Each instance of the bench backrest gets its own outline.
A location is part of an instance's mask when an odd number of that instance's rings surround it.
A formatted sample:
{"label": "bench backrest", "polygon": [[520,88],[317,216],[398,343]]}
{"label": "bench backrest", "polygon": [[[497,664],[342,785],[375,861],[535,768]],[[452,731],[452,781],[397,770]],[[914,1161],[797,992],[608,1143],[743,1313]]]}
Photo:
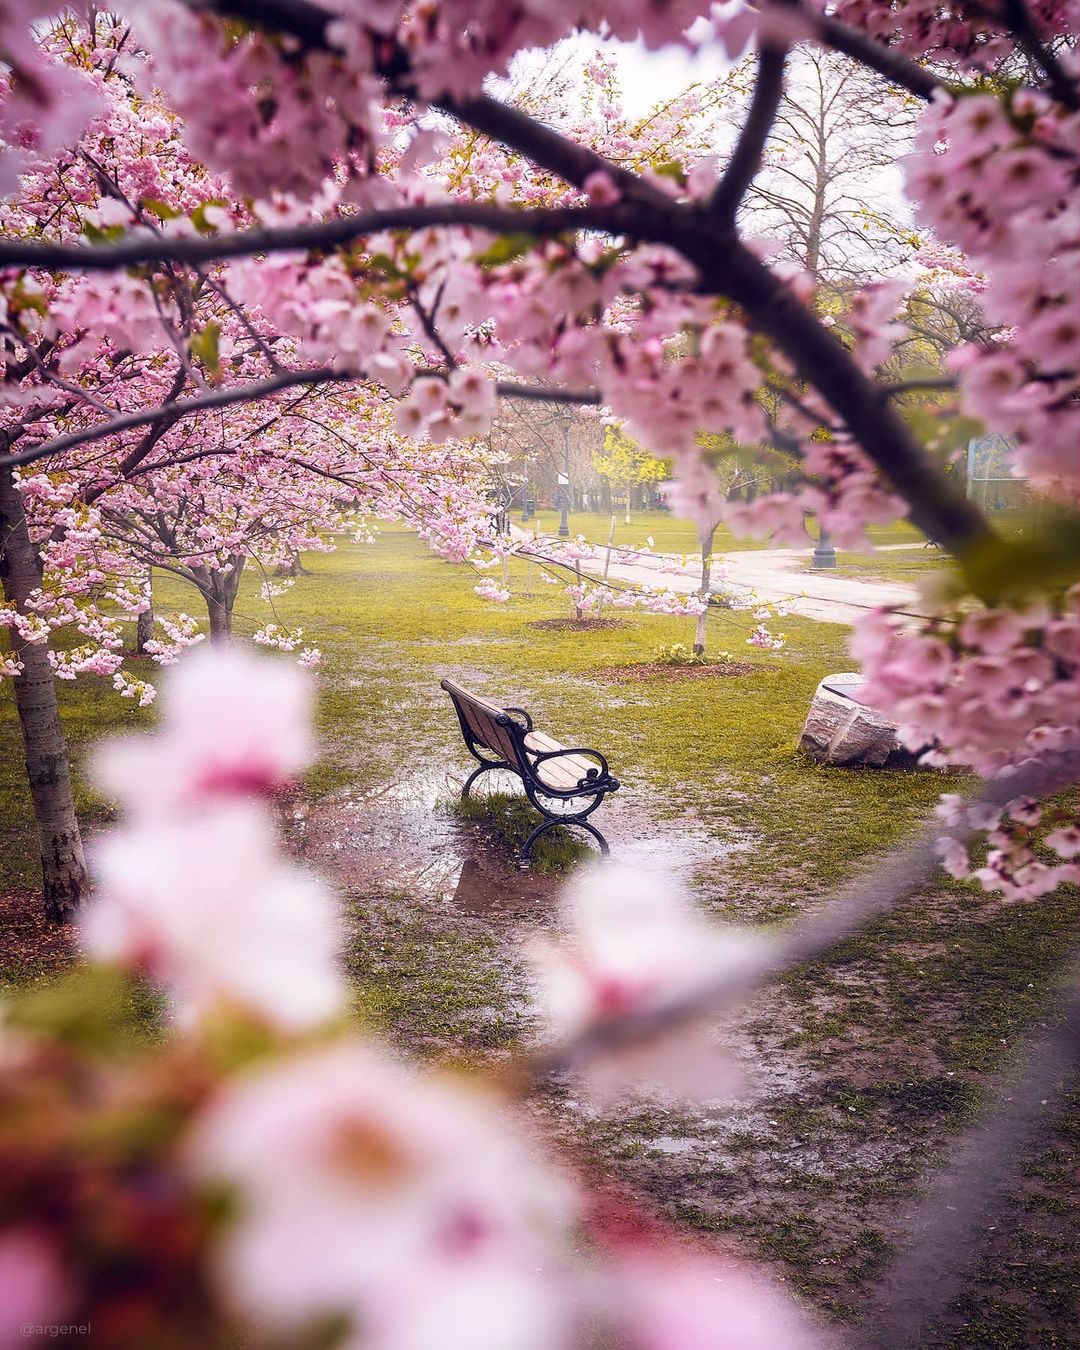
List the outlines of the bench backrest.
{"label": "bench backrest", "polygon": [[516,768],[521,766],[524,758],[521,741],[524,728],[501,707],[472,693],[449,679],[442,679],[441,686],[452,698],[464,731],[473,741],[500,757]]}

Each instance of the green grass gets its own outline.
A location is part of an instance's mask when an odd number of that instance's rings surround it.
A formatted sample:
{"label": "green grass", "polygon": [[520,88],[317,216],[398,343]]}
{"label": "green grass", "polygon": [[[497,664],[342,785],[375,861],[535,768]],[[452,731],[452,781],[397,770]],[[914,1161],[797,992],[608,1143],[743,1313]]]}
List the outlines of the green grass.
{"label": "green grass", "polygon": [[[812,691],[823,674],[850,667],[843,628],[793,617],[784,620],[789,649],[767,655],[745,645],[752,619],[719,609],[710,616],[710,643],[754,664],[754,676],[701,683],[662,680],[617,685],[597,675],[597,669],[651,660],[658,645],[692,640],[692,620],[648,615],[620,616],[621,627],[590,633],[534,629],[532,621],[569,614],[560,590],[536,585],[526,597],[527,566],[511,564],[512,601],[501,607],[474,596],[477,573],[432,556],[410,533],[389,529],[373,547],[344,541],[338,551],[305,559],[309,573],[271,607],[258,596],[262,577],[249,568],[238,596],[234,628],[240,637],[273,618],[295,627],[324,652],[316,724],[324,753],[308,779],[312,792],[387,782],[408,767],[465,766],[465,752],[439,678],[450,674],[500,700],[529,707],[552,733],[603,749],[620,778],[652,812],[677,817],[691,810],[720,839],[753,838],[753,855],[732,863],[724,891],[753,897],[758,880],[767,881],[763,913],[797,873],[796,901],[841,879],[860,860],[895,843],[936,798],[940,784],[934,776],[826,769],[806,761],[794,748]],[[78,803],[93,825],[107,809],[87,783],[86,752],[95,739],[152,724],[154,714],[117,697],[105,680],[86,679],[60,686],[63,721],[72,747]],[[17,746],[18,731],[10,685],[0,685],[0,813],[3,847],[0,887],[33,885],[36,865],[30,806]],[[176,578],[159,574],[154,587],[158,610],[198,613],[199,595]]]}
{"label": "green grass", "polygon": [[[542,822],[525,798],[502,792],[493,792],[484,797],[477,788],[477,795],[453,802],[450,809],[462,820],[482,825],[486,834],[507,854],[517,856],[532,830]],[[590,855],[590,849],[571,830],[560,827],[547,832],[535,842],[529,865],[539,873],[564,874]]]}
{"label": "green grass", "polygon": [[935,550],[924,551],[920,550],[856,554],[837,553],[838,565],[836,569],[830,569],[829,575],[844,578],[872,580],[902,581],[914,584],[931,574],[947,570],[951,559]]}

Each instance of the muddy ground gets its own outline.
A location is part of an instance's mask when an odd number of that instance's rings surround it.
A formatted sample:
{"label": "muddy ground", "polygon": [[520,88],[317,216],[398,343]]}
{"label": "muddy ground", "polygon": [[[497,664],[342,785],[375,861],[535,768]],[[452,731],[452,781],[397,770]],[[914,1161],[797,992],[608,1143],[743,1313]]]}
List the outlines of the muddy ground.
{"label": "muddy ground", "polygon": [[[1030,1016],[1038,977],[1025,953],[1054,938],[1035,929],[1017,934],[1015,952],[1000,949],[997,909],[946,887],[928,893],[832,960],[764,992],[738,1021],[717,1032],[718,1048],[740,1065],[743,1090],[736,1099],[693,1110],[652,1102],[599,1115],[580,1101],[573,1082],[552,1083],[533,1107],[582,1169],[698,1238],[770,1264],[776,1276],[824,1317],[837,1346],[871,1345],[870,1327],[860,1321],[876,1286],[907,1239],[918,1194],[991,1095],[1017,1010]],[[554,922],[561,877],[516,868],[511,845],[481,820],[463,821],[452,807],[464,773],[444,772],[369,792],[346,791],[314,805],[295,801],[286,809],[286,832],[294,851],[338,880],[350,916],[347,956],[366,1013],[409,1050],[467,1062],[502,1059],[539,1035],[530,983],[519,952],[532,931]],[[1080,1347],[1077,1175],[1080,1102],[1063,1117],[1049,1121],[1020,1163],[1018,1180],[981,1223],[961,1289],[948,1313],[922,1329],[913,1345],[931,1347]],[[677,878],[708,905],[728,859],[753,841],[723,843],[692,818],[661,820],[643,794],[623,793],[607,802],[597,818],[622,861],[638,861]],[[792,882],[776,877],[778,894]]]}

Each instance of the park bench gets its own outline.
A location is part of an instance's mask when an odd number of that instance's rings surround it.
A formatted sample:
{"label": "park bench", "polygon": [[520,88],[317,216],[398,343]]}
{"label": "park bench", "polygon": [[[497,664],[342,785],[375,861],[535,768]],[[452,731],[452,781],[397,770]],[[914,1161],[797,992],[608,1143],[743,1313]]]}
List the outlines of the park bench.
{"label": "park bench", "polygon": [[475,781],[484,773],[496,769],[508,770],[520,777],[527,799],[545,818],[532,832],[522,848],[521,862],[528,862],[535,841],[546,831],[557,825],[579,826],[597,840],[603,856],[610,852],[603,836],[586,818],[600,805],[606,795],[618,790],[620,783],[610,774],[605,756],[589,748],[568,748],[544,733],[535,730],[530,713],[518,707],[498,705],[476,695],[449,679],[442,679],[441,688],[448,693],[455,707],[466,747],[479,764],[464,784],[461,797],[466,800]]}

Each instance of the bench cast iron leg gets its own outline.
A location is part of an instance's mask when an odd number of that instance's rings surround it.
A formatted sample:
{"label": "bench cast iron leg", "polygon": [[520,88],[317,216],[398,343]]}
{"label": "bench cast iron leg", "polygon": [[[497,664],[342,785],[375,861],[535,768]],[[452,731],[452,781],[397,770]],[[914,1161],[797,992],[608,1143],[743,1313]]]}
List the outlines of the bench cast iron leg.
{"label": "bench cast iron leg", "polygon": [[564,825],[568,828],[574,827],[583,829],[596,839],[600,848],[601,855],[605,857],[609,856],[610,851],[606,840],[596,827],[584,820],[575,821],[553,820],[547,820],[533,830],[522,849],[521,862],[526,863],[530,861],[532,848],[535,843],[544,832],[559,825]]}
{"label": "bench cast iron leg", "polygon": [[470,793],[471,787],[482,774],[492,769],[509,767],[505,764],[501,763],[482,763],[470,774],[463,787],[461,794],[462,800],[468,799]]}

